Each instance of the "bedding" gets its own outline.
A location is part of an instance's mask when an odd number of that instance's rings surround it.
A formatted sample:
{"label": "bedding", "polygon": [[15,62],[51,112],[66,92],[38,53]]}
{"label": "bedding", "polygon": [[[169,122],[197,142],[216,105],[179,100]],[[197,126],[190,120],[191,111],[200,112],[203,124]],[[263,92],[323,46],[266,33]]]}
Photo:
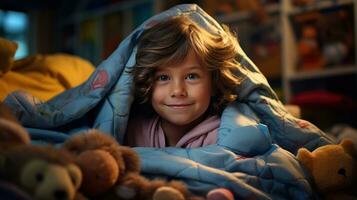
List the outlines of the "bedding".
{"label": "bedding", "polygon": [[[44,101],[48,100],[54,96],[66,90],[77,86],[87,80],[90,75],[94,72],[95,68],[90,62],[77,56],[60,53],[55,54],[48,54],[46,55],[38,54],[14,61],[9,65],[7,65],[8,69],[4,70],[0,75],[0,101],[2,101],[8,94],[17,90],[21,90],[31,94]],[[0,68],[0,73],[5,66],[5,65],[1,65]],[[5,49],[1,50],[5,52]]]}
{"label": "bedding", "polygon": [[[329,138],[319,129],[311,123],[294,117],[286,110],[269,85],[265,77],[240,48],[237,57],[242,65],[242,69],[237,69],[236,73],[245,77],[241,85],[237,85],[236,91],[238,95],[238,99],[225,108],[218,132],[218,139],[217,144],[199,148],[192,148],[184,149],[171,147],[163,148],[134,148],[140,155],[142,166],[142,173],[150,177],[164,177],[170,179],[178,179],[184,181],[191,190],[199,194],[203,194],[218,186],[230,189],[237,199],[308,199],[317,198],[309,182],[309,177],[296,159],[294,155],[300,147],[305,147],[311,150],[323,145],[336,142]],[[106,60],[102,62],[88,80],[84,84],[66,91],[47,102],[41,102],[31,95],[23,92],[16,92],[11,94],[5,99],[5,103],[11,107],[24,126],[29,130],[33,142],[60,143],[72,135],[91,128],[97,128],[113,136],[122,144],[133,99],[133,84],[132,77],[129,72],[135,63],[136,45],[142,31],[158,21],[164,20],[169,17],[179,15],[186,15],[208,30],[216,34],[224,34],[223,30],[218,23],[195,4],[184,4],[172,8],[149,19],[131,33]]]}

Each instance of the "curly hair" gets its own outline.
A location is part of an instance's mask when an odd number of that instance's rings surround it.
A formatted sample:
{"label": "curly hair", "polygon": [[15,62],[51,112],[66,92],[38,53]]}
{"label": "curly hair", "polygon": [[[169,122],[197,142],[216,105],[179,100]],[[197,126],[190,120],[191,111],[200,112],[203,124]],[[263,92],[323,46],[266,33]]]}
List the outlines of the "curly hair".
{"label": "curly hair", "polygon": [[208,69],[212,75],[212,88],[214,96],[211,98],[210,113],[219,114],[227,104],[237,98],[234,91],[237,85],[241,83],[241,78],[237,77],[234,72],[241,66],[237,61],[238,51],[238,44],[237,39],[230,31],[228,27],[224,26],[224,32],[220,34],[213,34],[207,31],[186,16],[182,16],[174,17],[159,23],[148,29],[143,32],[138,44],[138,50],[136,56],[136,63],[134,67],[133,72],[135,87],[135,99],[139,99],[139,102],[146,103],[151,99],[152,89],[154,82],[154,77],[157,67],[182,62],[186,57],[190,51],[194,51],[199,59],[200,64]]}

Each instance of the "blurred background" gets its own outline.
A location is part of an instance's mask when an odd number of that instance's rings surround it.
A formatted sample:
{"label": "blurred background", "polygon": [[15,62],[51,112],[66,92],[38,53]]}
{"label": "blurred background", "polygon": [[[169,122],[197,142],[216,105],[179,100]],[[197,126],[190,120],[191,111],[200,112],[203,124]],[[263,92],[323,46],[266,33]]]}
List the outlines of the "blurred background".
{"label": "blurred background", "polygon": [[132,30],[150,17],[177,4],[186,3],[196,3],[221,23],[228,25],[235,32],[242,47],[247,54],[265,75],[269,82],[284,104],[293,104],[299,106],[302,118],[306,119],[314,123],[324,130],[332,132],[339,128],[357,128],[357,58],[356,45],[357,19],[356,15],[357,5],[357,0],[199,0],[195,1],[161,0],[59,0],[55,1],[45,0],[0,0],[0,36],[18,43],[15,59],[19,59],[36,54],[49,54],[61,52],[79,56],[89,61],[95,66],[105,59]]}

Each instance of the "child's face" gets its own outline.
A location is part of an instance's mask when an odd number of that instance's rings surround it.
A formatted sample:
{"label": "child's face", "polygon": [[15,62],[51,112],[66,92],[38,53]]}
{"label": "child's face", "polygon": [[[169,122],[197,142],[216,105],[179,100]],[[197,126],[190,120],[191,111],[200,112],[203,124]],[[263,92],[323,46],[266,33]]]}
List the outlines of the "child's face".
{"label": "child's face", "polygon": [[196,56],[193,52],[190,52],[182,63],[175,64],[171,66],[162,66],[157,69],[155,76],[155,81],[153,87],[151,102],[153,109],[165,120],[172,124],[181,126],[184,125],[188,125],[193,122],[205,113],[209,106],[212,89],[211,86],[211,73],[204,67],[200,65]]}

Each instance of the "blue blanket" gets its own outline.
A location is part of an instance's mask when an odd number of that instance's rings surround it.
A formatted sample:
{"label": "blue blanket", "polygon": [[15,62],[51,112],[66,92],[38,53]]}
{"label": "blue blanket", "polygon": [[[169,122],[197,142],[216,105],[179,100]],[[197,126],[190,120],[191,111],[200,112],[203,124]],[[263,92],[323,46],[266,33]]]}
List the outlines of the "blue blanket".
{"label": "blue blanket", "polygon": [[[306,174],[294,155],[301,146],[312,150],[320,146],[333,142],[320,130],[309,122],[295,118],[288,113],[269,85],[266,78],[240,48],[239,60],[243,67],[236,72],[246,77],[242,83],[235,88],[239,98],[224,110],[220,127],[218,131],[218,141],[216,145],[192,149],[166,148],[159,149],[151,148],[134,148],[140,154],[142,165],[142,172],[149,176],[160,176],[179,179],[185,181],[191,190],[203,194],[217,186],[229,188],[234,192],[236,198],[269,199],[310,199],[314,197]],[[217,22],[196,5],[179,5],[149,19],[131,33],[118,47],[109,58],[103,61],[89,79],[84,83],[59,95],[47,102],[42,102],[30,95],[23,92],[16,92],[10,95],[5,99],[5,103],[11,106],[22,123],[29,131],[33,142],[60,143],[72,135],[91,128],[97,128],[113,136],[122,144],[131,105],[133,101],[133,84],[132,77],[129,72],[135,63],[136,45],[142,31],[158,21],[164,20],[169,17],[179,15],[187,15],[210,32],[221,34],[223,30]]]}

